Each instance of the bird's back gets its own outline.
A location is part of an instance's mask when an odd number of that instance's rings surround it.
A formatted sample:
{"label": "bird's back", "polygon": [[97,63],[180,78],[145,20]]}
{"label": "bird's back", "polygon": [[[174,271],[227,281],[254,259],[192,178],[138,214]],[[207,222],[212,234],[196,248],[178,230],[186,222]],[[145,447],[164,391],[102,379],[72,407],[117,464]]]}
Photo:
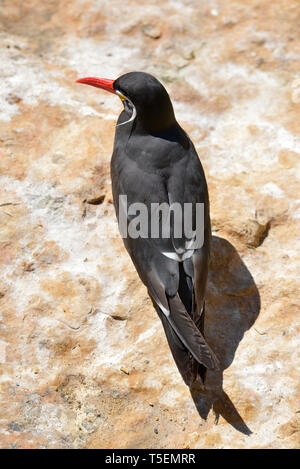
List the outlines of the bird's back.
{"label": "bird's back", "polygon": [[[140,277],[147,287],[150,296],[162,322],[175,361],[186,383],[191,385],[201,370],[200,359],[212,368],[218,362],[210,349],[206,350],[205,341],[201,342],[201,315],[204,311],[204,296],[207,277],[211,237],[207,186],[203,169],[193,144],[180,128],[167,135],[135,134],[122,135],[121,142],[116,138],[111,164],[111,172],[114,202],[117,215],[119,217],[119,195],[126,195],[128,206],[137,203],[143,203],[151,213],[151,204],[190,204],[194,207],[199,203],[204,205],[203,229],[204,235],[203,246],[195,250],[192,256],[181,262],[171,255],[175,248],[184,247],[186,242],[185,234],[175,240],[159,236],[155,239],[149,238],[132,238],[128,236],[123,240]],[[202,353],[193,356],[186,341],[192,341],[194,349],[202,349]],[[175,318],[172,325],[165,313],[171,310]],[[200,283],[199,287],[195,286],[195,276]],[[191,318],[191,324],[187,320],[186,314]],[[148,229],[152,225],[149,217]],[[202,381],[205,374],[202,369]]]}

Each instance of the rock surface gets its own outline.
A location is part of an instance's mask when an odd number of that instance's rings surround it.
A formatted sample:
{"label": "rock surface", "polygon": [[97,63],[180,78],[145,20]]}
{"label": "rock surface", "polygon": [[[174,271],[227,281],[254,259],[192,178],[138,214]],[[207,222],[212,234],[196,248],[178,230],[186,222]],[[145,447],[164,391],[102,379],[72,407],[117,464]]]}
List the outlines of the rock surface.
{"label": "rock surface", "polygon": [[[1,241],[0,320],[1,401],[0,447],[7,448],[299,448],[299,282],[299,169],[300,75],[299,4],[297,0],[261,1],[189,0],[167,1],[75,0],[71,2],[28,0],[4,0],[0,6],[0,105]],[[109,172],[115,122],[122,105],[114,96],[73,83],[78,77],[94,75],[113,78],[133,69],[153,73],[165,84],[173,100],[177,118],[193,139],[206,172],[210,193],[214,240],[207,298],[207,335],[222,364],[222,373],[208,375],[208,392],[191,394],[182,381],[170,355],[162,327],[118,235],[112,203]]]}

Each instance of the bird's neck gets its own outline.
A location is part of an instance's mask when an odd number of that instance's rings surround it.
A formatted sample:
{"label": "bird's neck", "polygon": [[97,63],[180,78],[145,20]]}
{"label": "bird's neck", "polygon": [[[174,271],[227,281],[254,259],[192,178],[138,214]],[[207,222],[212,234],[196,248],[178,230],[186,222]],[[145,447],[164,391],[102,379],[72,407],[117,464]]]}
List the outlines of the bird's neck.
{"label": "bird's neck", "polygon": [[178,125],[175,118],[174,114],[167,113],[161,112],[150,113],[144,112],[140,112],[137,108],[137,115],[135,121],[135,127],[138,132],[143,133],[148,133],[153,134],[165,132],[177,126]]}

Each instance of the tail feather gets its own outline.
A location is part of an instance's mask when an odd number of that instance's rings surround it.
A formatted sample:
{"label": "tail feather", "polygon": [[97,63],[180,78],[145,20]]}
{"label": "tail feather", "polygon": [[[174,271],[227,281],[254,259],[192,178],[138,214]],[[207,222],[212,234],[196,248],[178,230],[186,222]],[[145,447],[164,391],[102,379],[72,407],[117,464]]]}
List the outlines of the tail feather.
{"label": "tail feather", "polygon": [[173,329],[170,325],[165,315],[157,308],[156,308],[163,325],[167,340],[173,357],[179,371],[186,385],[190,387],[197,377],[197,367],[198,363],[194,359],[180,340],[177,335]]}
{"label": "tail feather", "polygon": [[[218,361],[211,349],[209,347],[200,331],[185,310],[181,302],[181,309],[177,303],[177,307],[174,311],[174,303],[169,299],[170,309],[171,313],[168,319],[154,301],[152,301],[162,322],[169,346],[178,369],[186,385],[191,387],[194,381],[198,378],[204,383],[207,368],[218,368]],[[171,324],[170,317],[176,317],[175,322],[181,331],[181,338],[173,324]],[[182,340],[182,335],[185,335],[185,342],[188,341],[188,347]],[[188,319],[185,318],[177,319],[184,315],[188,317]],[[194,351],[194,354],[191,353],[191,347]]]}
{"label": "tail feather", "polygon": [[167,319],[174,330],[185,346],[195,359],[199,363],[210,369],[218,368],[218,361],[213,351],[212,351],[194,322],[188,314],[177,293],[175,297],[168,299],[170,310],[170,314]]}

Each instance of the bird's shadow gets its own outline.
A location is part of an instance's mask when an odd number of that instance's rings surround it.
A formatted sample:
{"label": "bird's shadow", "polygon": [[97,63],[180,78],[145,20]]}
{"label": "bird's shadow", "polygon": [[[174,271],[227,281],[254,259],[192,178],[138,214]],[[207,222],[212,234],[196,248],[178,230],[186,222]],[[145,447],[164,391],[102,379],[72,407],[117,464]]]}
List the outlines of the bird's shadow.
{"label": "bird's shadow", "polygon": [[195,405],[201,417],[205,420],[212,408],[218,421],[220,415],[235,428],[248,436],[252,433],[223,389],[223,372],[233,361],[236,350],[246,331],[252,327],[260,311],[260,296],[252,276],[236,250],[229,241],[213,235],[211,261],[208,280],[206,298],[205,329],[205,336],[208,342],[218,356],[221,370],[215,371],[208,370],[204,389],[196,384],[190,390]]}

